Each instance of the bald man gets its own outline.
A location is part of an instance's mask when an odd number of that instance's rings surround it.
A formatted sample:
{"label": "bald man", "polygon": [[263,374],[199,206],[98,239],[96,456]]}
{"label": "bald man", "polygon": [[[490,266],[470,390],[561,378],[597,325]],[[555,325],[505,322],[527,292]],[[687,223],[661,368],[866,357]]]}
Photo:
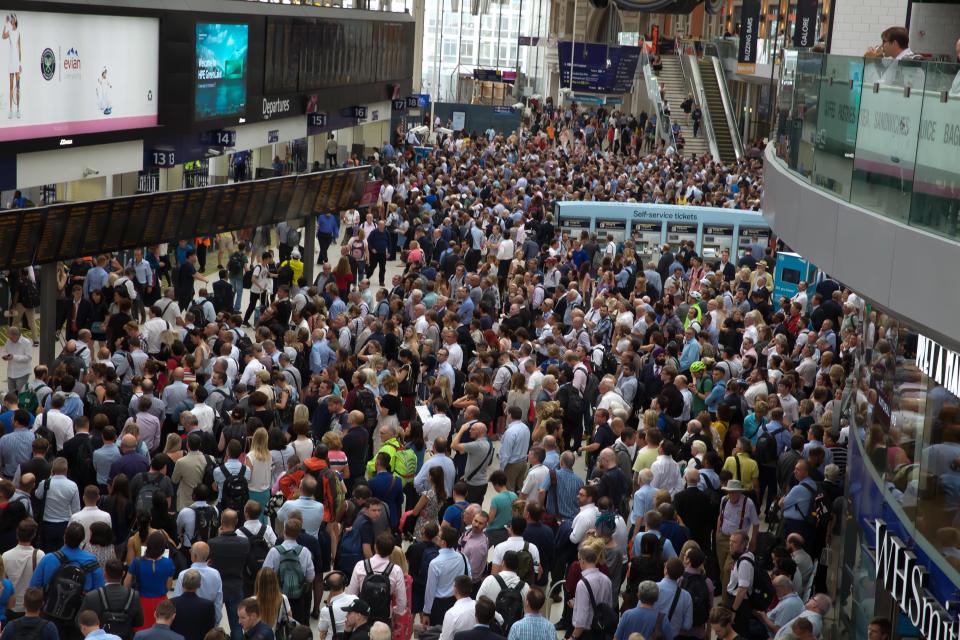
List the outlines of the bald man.
{"label": "bald man", "polygon": [[369,434],[364,425],[365,416],[361,410],[353,410],[348,415],[345,429],[341,432],[342,448],[347,457],[351,476],[345,481],[348,492],[352,490],[354,484],[359,478],[363,478],[366,470],[367,453]]}
{"label": "bald man", "polygon": [[137,451],[138,442],[136,437],[130,434],[125,434],[121,440],[120,446],[121,456],[111,465],[109,477],[110,483],[120,473],[125,474],[128,478],[132,478],[141,473],[148,471],[149,465],[147,458]]}
{"label": "bald man", "polygon": [[216,615],[216,622],[219,626],[221,620],[224,598],[223,587],[220,572],[208,565],[208,561],[210,549],[206,542],[194,542],[191,548],[191,566],[179,574],[175,583],[173,597],[178,597],[184,592],[183,583],[185,574],[192,570],[199,572],[201,579],[200,587],[196,592],[198,596],[213,602]]}

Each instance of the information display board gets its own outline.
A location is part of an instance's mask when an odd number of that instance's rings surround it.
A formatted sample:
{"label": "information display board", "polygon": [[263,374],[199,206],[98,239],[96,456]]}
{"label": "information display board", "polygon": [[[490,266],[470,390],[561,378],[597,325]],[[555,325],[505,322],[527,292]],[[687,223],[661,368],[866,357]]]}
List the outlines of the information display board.
{"label": "information display board", "polygon": [[206,188],[202,189],[203,195],[203,203],[200,209],[195,234],[197,236],[204,236],[213,232],[218,214],[218,207],[220,200],[221,190],[217,188]]}
{"label": "information display board", "polygon": [[280,190],[274,205],[270,222],[273,223],[278,223],[285,220],[287,212],[291,206],[291,202],[294,196],[295,186],[298,179],[294,176],[290,176],[281,179],[281,183]]}
{"label": "information display board", "polygon": [[306,199],[309,186],[308,184],[310,176],[296,178],[295,187],[292,194],[292,198],[284,212],[284,217],[280,220],[300,217],[303,205]]}
{"label": "information display board", "polygon": [[[143,245],[152,200],[152,196],[149,195],[135,196],[129,204],[129,215],[123,237],[122,248],[132,248]],[[111,250],[108,246],[107,250]]]}
{"label": "information display board", "polygon": [[[640,54],[639,47],[564,41],[559,41],[558,46],[558,57],[560,64],[560,83],[562,87],[570,87],[574,92],[617,94],[627,93],[631,90]],[[571,83],[571,62],[572,66],[572,86]]]}
{"label": "information display board", "polygon": [[329,210],[329,200],[333,182],[333,174],[329,173],[323,173],[319,189],[313,204],[313,214],[319,214]]}
{"label": "information display board", "polygon": [[211,192],[219,191],[219,199],[216,210],[217,212],[212,221],[212,225],[209,232],[211,234],[219,234],[229,227],[231,218],[233,211],[237,193],[237,185],[232,184],[218,189],[211,189]]}
{"label": "information display board", "polygon": [[34,259],[39,264],[56,261],[66,225],[68,207],[64,205],[56,205],[46,209],[46,219]]}
{"label": "information display board", "polygon": [[269,224],[273,219],[273,214],[285,178],[268,180],[266,190],[258,219],[258,225],[262,225]]}
{"label": "information display board", "polygon": [[92,252],[88,254],[82,250],[86,244],[85,235],[87,231],[89,212],[91,207],[90,203],[79,203],[68,207],[64,230],[57,254],[57,260],[65,260],[85,255],[92,255]]}
{"label": "information display board", "polygon": [[259,226],[265,198],[267,193],[268,184],[265,180],[253,183],[246,214],[245,226],[250,227]]}
{"label": "information display board", "polygon": [[[288,218],[302,218],[314,214],[315,209],[314,205],[324,177],[323,173],[311,173],[305,178],[306,188],[304,198],[299,209],[288,211]],[[299,179],[304,182],[304,177]]]}
{"label": "information display board", "polygon": [[[132,209],[133,198],[120,198],[115,200],[111,200],[104,203],[109,207],[106,226],[102,242],[98,251],[103,252],[118,250],[123,247],[126,227],[129,221],[129,213]],[[97,205],[93,205],[95,211]]]}
{"label": "information display board", "polygon": [[363,196],[367,181],[367,172],[358,170],[351,173],[351,188],[348,190],[344,190],[337,211],[341,211],[357,204]]}
{"label": "information display board", "polygon": [[247,225],[247,217],[253,189],[253,183],[249,182],[245,182],[238,185],[233,208],[228,223],[228,228],[241,228]]}
{"label": "information display board", "polygon": [[41,237],[44,225],[45,209],[26,210],[22,215],[16,239],[13,245],[8,266],[13,269],[30,266],[33,262],[35,253]]}
{"label": "information display board", "polygon": [[81,250],[81,255],[93,256],[101,252],[104,245],[104,237],[107,227],[110,222],[110,201],[91,203],[86,230],[84,233]]}
{"label": "information display board", "polygon": [[176,240],[178,236],[179,225],[183,216],[187,200],[188,192],[184,191],[180,191],[171,193],[166,208],[166,217],[161,234],[160,242],[170,242]]}
{"label": "information display board", "polygon": [[133,246],[144,246],[148,247],[162,242],[161,238],[166,227],[168,206],[170,194],[159,192],[150,196],[146,226],[144,230],[141,243]]}
{"label": "information display board", "polygon": [[0,269],[9,269],[11,249],[16,240],[20,214],[14,210],[0,214]]}
{"label": "information display board", "polygon": [[186,203],[177,236],[179,238],[191,238],[196,235],[199,221],[204,200],[205,193],[205,189],[196,189],[188,193]]}
{"label": "information display board", "polygon": [[348,176],[347,174],[343,173],[332,175],[331,185],[326,208],[335,212],[338,210],[340,201]]}

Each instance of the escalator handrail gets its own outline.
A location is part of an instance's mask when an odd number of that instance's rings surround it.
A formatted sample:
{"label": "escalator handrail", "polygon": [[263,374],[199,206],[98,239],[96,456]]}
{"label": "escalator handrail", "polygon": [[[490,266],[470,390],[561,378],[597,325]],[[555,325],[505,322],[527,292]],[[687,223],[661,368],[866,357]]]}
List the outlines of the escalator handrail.
{"label": "escalator handrail", "polygon": [[742,140],[739,133],[737,122],[733,109],[733,105],[728,92],[726,82],[726,76],[720,59],[716,57],[709,57],[721,95],[723,108],[737,160],[741,160],[744,155]]}
{"label": "escalator handrail", "polygon": [[690,67],[690,72],[691,84],[698,102],[701,107],[701,112],[703,120],[702,126],[707,137],[711,154],[716,161],[722,161],[716,139],[716,135],[713,126],[703,86],[702,79],[699,72],[699,67],[694,56],[685,55],[681,57],[681,64],[682,68],[687,63]]}

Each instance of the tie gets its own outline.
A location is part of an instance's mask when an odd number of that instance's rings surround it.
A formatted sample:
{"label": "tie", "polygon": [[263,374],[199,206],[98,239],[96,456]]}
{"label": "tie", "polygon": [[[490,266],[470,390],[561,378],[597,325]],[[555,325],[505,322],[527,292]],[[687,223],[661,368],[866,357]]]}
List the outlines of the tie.
{"label": "tie", "polygon": [[72,316],[71,329],[74,333],[78,331],[78,326],[77,321],[79,302],[75,301],[73,308]]}

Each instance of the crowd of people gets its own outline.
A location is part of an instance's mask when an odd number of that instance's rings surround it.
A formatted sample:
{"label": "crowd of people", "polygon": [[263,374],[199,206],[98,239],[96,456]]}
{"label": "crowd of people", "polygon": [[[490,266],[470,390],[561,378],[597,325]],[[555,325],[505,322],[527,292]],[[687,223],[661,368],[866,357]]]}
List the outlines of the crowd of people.
{"label": "crowd of people", "polygon": [[[690,243],[640,256],[632,241],[560,232],[553,222],[552,203],[561,199],[626,200],[756,208],[763,184],[757,160],[726,166],[708,159],[642,152],[632,117],[547,106],[512,135],[453,135],[421,157],[401,145],[384,145],[372,173],[384,180],[379,200],[369,211],[323,212],[317,222],[319,276],[307,280],[302,233],[292,225],[136,252],[126,265],[116,255],[76,261],[61,272],[64,346],[52,366],[33,366],[31,342],[13,330],[3,352],[10,384],[0,415],[0,616],[3,638],[138,640],[304,640],[316,630],[321,640],[439,638],[443,640],[556,640],[558,631],[578,640],[677,638],[820,638],[831,603],[820,553],[829,543],[843,491],[846,434],[834,432],[832,417],[858,331],[859,300],[828,279],[788,300],[772,300],[774,249],[755,243],[740,255],[704,260]],[[220,269],[212,285],[197,262],[216,249]],[[615,148],[598,135],[612,124],[623,127]],[[403,269],[386,284],[386,265],[400,259]],[[558,623],[549,616],[554,602],[563,609]],[[889,638],[889,623],[873,621]]]}

